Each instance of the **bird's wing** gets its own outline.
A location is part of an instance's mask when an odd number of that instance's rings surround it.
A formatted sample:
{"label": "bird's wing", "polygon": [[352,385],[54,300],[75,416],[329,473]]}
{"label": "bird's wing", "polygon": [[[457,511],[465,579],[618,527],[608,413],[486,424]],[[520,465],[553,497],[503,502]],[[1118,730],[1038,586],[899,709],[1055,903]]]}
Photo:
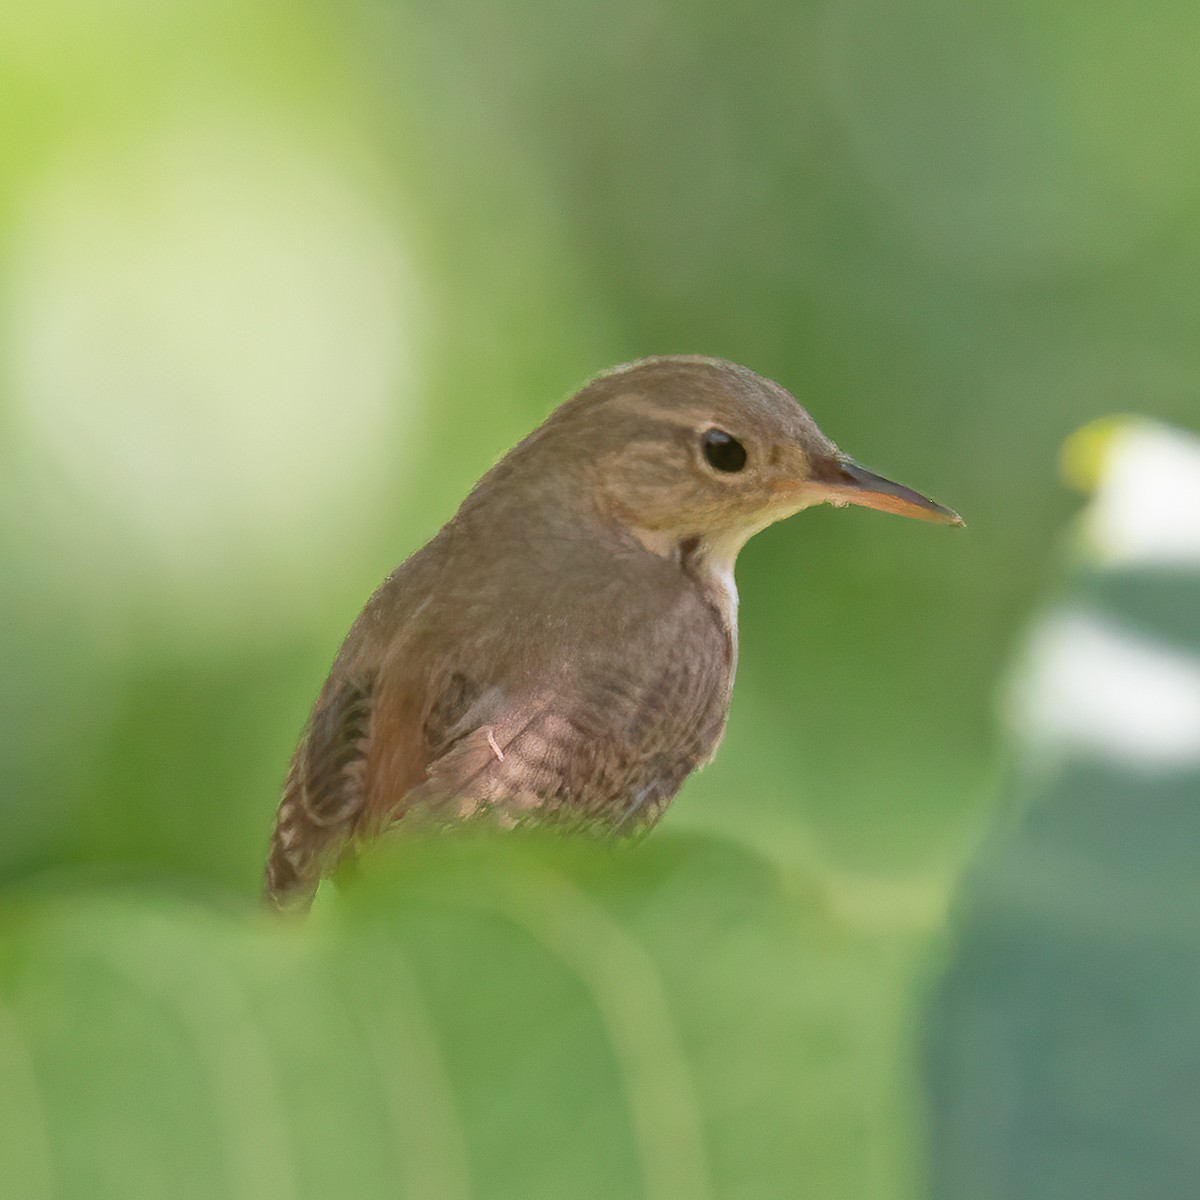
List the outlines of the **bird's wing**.
{"label": "bird's wing", "polygon": [[406,824],[442,826],[480,815],[504,828],[530,819],[590,823],[599,821],[617,833],[630,832],[647,822],[652,823],[686,774],[664,755],[637,751],[624,743],[608,722],[594,719],[545,695],[527,702],[498,703],[485,694],[479,706],[487,716],[482,721],[469,711],[453,739],[428,766],[426,781],[408,792],[404,804]]}
{"label": "bird's wing", "polygon": [[495,696],[487,696],[467,714],[429,766],[427,781],[408,795],[405,808],[416,820],[436,823],[468,817],[485,808],[499,815],[508,814],[513,820],[533,808],[541,806],[566,784],[585,735],[575,724],[546,705],[505,704]]}
{"label": "bird's wing", "polygon": [[278,810],[266,868],[265,893],[281,909],[306,909],[323,875],[332,870],[355,838],[372,836],[408,811],[407,796],[427,780],[429,767],[462,741],[469,726],[468,710],[478,706],[479,690],[462,674],[448,673],[428,679],[426,703],[414,702],[405,672],[353,670],[346,675],[337,665],[320,696],[292,760]]}
{"label": "bird's wing", "polygon": [[[512,825],[531,817],[601,822],[617,833],[634,832],[653,823],[689,771],[710,754],[723,722],[724,704],[710,704],[711,679],[687,660],[666,666],[651,685],[614,681],[607,690],[597,685],[591,702],[582,706],[559,681],[544,680],[516,691],[485,684],[456,670],[406,671],[392,665],[381,673],[328,683],[295,756],[281,802],[267,869],[267,894],[281,907],[303,907],[353,838],[369,838],[403,818],[407,827],[438,827],[484,813],[499,825]],[[411,684],[421,678],[421,695]]]}
{"label": "bird's wing", "polygon": [[322,875],[331,868],[362,817],[367,797],[367,758],[374,704],[374,679],[329,681],[317,703],[292,760],[279,806],[266,867],[265,889],[268,897],[280,908],[307,907]]}

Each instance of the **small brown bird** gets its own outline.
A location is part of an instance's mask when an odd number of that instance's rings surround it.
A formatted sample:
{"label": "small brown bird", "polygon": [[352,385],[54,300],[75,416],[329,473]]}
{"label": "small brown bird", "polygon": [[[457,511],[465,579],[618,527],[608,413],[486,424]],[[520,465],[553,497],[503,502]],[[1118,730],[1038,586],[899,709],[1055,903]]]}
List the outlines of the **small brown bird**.
{"label": "small brown bird", "polygon": [[869,472],[842,454],[784,388],[733,363],[704,357],[660,357],[617,368],[588,383],[486,474],[435,538],[395,570],[369,600],[336,657],[290,765],[266,868],[266,893],[280,907],[303,906],[346,849],[400,820],[440,824],[486,814],[503,826],[526,821],[572,821],[622,834],[653,826],[688,774],[714,756],[726,722],[737,656],[735,557],[747,538],[772,523],[819,502],[861,505],[941,523],[962,524],[958,515],[907,488]]}

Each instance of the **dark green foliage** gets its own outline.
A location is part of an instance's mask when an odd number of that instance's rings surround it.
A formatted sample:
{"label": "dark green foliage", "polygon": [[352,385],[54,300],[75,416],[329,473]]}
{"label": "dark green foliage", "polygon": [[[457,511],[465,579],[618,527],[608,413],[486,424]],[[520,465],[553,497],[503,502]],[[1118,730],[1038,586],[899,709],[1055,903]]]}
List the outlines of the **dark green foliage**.
{"label": "dark green foliage", "polygon": [[[1023,787],[1029,807],[1015,828],[991,841],[964,890],[955,956],[934,1000],[924,1032],[932,1111],[934,1197],[943,1200],[1121,1200],[1135,1196],[1185,1200],[1195,1195],[1200,1166],[1200,1028],[1196,1019],[1200,982],[1200,889],[1196,879],[1200,839],[1200,770],[1192,763],[1134,766],[1103,758],[1099,746],[1090,757],[1078,752]],[[1195,656],[1200,647],[1200,576],[1181,569],[1094,574],[1084,579],[1078,595],[1121,629]]]}

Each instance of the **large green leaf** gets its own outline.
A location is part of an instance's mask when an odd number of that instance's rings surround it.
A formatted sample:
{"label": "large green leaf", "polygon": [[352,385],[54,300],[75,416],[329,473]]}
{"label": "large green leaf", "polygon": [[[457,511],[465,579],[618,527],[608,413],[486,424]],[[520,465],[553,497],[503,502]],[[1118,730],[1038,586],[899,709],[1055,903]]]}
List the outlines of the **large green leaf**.
{"label": "large green leaf", "polygon": [[798,1194],[888,1200],[903,1194],[904,1155],[894,1045],[911,948],[852,930],[761,860],[720,841],[663,838],[630,854],[599,845],[515,836],[400,845],[300,925],[131,894],[55,894],[8,904],[0,931],[0,1170],[13,1196],[112,1197],[544,1197],[750,1198]]}

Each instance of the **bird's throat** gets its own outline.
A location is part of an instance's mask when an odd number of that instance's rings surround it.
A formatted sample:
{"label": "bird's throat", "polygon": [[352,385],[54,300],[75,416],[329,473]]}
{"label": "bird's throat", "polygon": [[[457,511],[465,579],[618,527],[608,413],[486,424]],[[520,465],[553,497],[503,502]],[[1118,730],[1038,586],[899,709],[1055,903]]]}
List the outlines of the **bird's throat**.
{"label": "bird's throat", "polygon": [[682,570],[706,590],[731,629],[736,629],[739,598],[735,580],[734,569],[738,547],[713,544],[698,534],[676,542],[673,551]]}
{"label": "bird's throat", "polygon": [[700,534],[690,534],[683,536],[663,530],[650,530],[634,528],[632,532],[639,543],[648,551],[677,564],[683,573],[704,589],[710,601],[732,631],[737,629],[738,595],[734,574],[734,567],[737,555],[748,536],[711,539]]}

